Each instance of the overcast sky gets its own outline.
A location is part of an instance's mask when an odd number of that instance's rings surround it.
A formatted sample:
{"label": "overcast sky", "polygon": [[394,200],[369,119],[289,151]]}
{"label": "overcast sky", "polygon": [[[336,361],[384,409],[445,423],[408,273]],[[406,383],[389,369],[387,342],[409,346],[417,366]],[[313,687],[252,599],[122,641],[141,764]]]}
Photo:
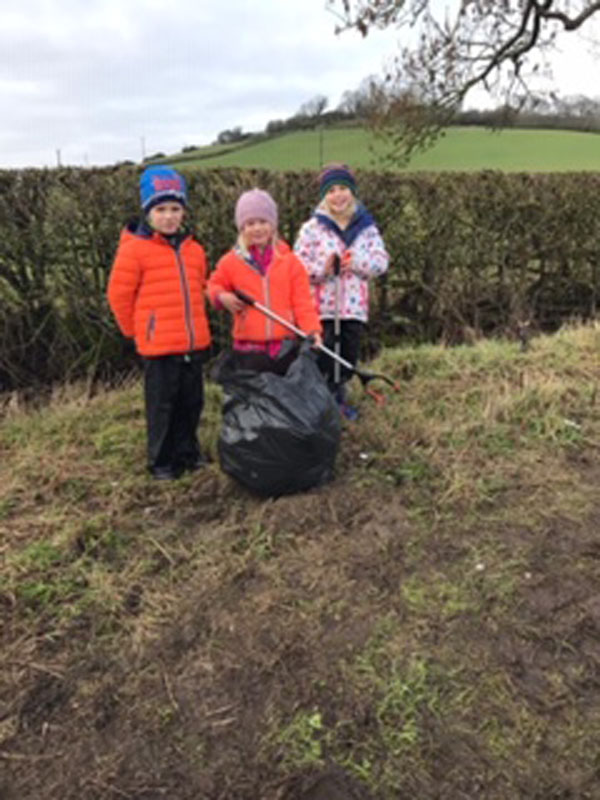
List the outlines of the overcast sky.
{"label": "overcast sky", "polygon": [[[269,120],[287,118],[297,111],[301,104],[320,93],[328,97],[331,109],[337,105],[345,89],[356,89],[366,76],[380,72],[387,57],[393,53],[397,33],[375,33],[363,40],[356,32],[335,36],[335,18],[326,9],[324,0],[42,0],[19,0],[0,9],[0,167],[55,166],[59,157],[63,165],[105,164],[124,159],[136,160],[159,151],[173,154],[184,146],[210,144],[221,130],[239,125],[246,131],[262,131]],[[598,96],[597,67],[592,67],[580,43],[572,48],[556,72],[558,88],[563,92]]]}

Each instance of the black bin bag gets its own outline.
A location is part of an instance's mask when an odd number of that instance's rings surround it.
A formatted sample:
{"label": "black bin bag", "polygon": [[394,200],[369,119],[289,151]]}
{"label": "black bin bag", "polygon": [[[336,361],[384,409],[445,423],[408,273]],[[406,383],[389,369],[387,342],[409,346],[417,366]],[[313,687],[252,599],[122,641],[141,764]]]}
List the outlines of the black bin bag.
{"label": "black bin bag", "polygon": [[285,374],[235,369],[233,355],[226,358],[218,367],[214,378],[223,386],[225,394],[218,448],[219,462],[223,471],[256,493],[267,496],[277,496],[306,490],[327,482],[333,477],[334,465],[340,441],[341,426],[339,410],[316,363],[315,355],[305,343]]}

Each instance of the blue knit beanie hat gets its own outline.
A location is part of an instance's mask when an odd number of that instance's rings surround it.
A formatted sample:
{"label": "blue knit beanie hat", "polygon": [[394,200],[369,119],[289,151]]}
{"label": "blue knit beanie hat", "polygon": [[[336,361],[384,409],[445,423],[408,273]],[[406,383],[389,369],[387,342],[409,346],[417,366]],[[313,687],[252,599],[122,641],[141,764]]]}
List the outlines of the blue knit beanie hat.
{"label": "blue knit beanie hat", "polygon": [[140,177],[140,189],[141,203],[144,213],[148,213],[152,207],[162,202],[175,201],[186,207],[187,201],[187,187],[184,178],[173,168],[163,165],[147,167]]}
{"label": "blue knit beanie hat", "polygon": [[351,190],[353,195],[356,195],[356,184],[354,175],[348,166],[342,163],[332,163],[324,167],[319,176],[319,187],[321,200],[333,185],[339,185],[346,186]]}

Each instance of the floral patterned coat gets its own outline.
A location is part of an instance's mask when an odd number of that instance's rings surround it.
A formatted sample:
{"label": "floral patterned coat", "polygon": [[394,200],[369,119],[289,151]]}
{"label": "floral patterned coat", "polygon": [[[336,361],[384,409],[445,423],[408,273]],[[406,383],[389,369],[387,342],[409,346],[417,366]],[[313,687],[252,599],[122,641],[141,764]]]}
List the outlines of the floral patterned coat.
{"label": "floral patterned coat", "polygon": [[364,322],[368,321],[369,303],[369,280],[385,273],[388,267],[389,259],[383,240],[375,222],[367,210],[359,204],[347,227],[342,230],[327,212],[323,203],[315,211],[312,217],[302,225],[293,250],[306,267],[317,307],[322,319],[333,319],[335,315],[336,294],[334,277],[325,273],[326,263],[331,253],[337,253],[342,260],[349,259],[349,267],[340,273],[340,319],[352,319]]}

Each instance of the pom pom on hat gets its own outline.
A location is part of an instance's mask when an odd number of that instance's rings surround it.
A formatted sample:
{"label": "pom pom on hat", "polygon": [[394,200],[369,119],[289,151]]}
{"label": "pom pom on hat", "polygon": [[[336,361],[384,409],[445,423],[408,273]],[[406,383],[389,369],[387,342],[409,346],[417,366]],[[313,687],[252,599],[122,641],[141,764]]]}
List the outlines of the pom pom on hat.
{"label": "pom pom on hat", "polygon": [[184,178],[173,168],[162,165],[147,167],[140,177],[140,194],[143,211],[147,214],[152,207],[160,203],[170,201],[175,201],[187,206],[187,187]]}
{"label": "pom pom on hat", "polygon": [[260,219],[265,220],[270,223],[274,230],[277,230],[278,220],[278,212],[277,205],[269,193],[257,188],[244,192],[238,199],[235,210],[235,222],[239,232],[247,222],[253,219]]}
{"label": "pom pom on hat", "polygon": [[342,163],[332,163],[324,167],[319,176],[319,185],[320,197],[323,198],[333,185],[340,185],[348,187],[356,196],[356,183],[354,175],[348,166]]}

